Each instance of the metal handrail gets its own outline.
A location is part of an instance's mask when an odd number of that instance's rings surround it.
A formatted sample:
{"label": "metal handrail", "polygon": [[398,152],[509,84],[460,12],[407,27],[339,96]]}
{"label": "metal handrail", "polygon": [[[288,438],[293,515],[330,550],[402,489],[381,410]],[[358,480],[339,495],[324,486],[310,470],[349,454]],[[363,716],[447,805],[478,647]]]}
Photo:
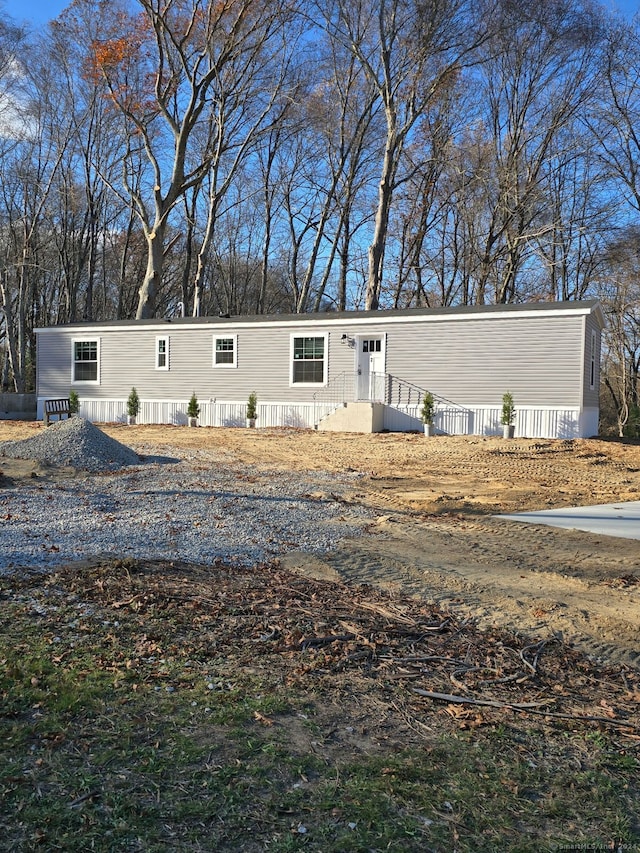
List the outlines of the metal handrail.
{"label": "metal handrail", "polygon": [[[371,372],[368,377],[368,386],[365,394],[361,399],[371,402],[379,402],[389,405],[411,405],[420,406],[429,390],[391,374]],[[313,394],[314,410],[314,424],[317,428],[320,419],[328,416],[348,402],[360,399],[358,395],[360,376],[358,372],[349,372],[345,371],[334,377],[324,387]],[[435,402],[462,412],[470,412],[467,408],[437,394],[433,394]],[[321,405],[324,411],[319,416],[318,409]]]}
{"label": "metal handrail", "polygon": [[[355,378],[353,373],[349,372],[343,372],[332,378],[322,389],[313,393],[314,413],[314,425],[317,426],[321,417],[326,417],[349,401],[354,399],[354,394]],[[318,415],[318,409],[321,405],[324,407],[329,407],[328,411],[324,411],[320,418]]]}
{"label": "metal handrail", "polygon": [[[420,405],[428,390],[391,374],[385,374],[387,381],[385,400],[388,404],[398,404],[405,403],[409,405],[414,401],[416,405]],[[470,411],[469,409],[455,402],[434,393],[433,396],[436,402],[452,407],[461,411]],[[403,399],[403,391],[407,392],[406,399]],[[396,394],[393,388],[397,389],[397,398],[395,400]],[[415,395],[415,401],[411,399]]]}

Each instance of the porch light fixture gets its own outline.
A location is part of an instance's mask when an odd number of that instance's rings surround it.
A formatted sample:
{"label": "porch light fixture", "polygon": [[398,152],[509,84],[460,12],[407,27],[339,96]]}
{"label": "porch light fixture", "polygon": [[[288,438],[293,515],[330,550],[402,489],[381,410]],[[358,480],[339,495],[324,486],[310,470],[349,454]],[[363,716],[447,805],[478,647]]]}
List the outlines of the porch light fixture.
{"label": "porch light fixture", "polygon": [[349,347],[353,347],[355,343],[354,339],[347,334],[348,333],[343,333],[341,336],[341,342],[343,345],[345,344],[349,346]]}

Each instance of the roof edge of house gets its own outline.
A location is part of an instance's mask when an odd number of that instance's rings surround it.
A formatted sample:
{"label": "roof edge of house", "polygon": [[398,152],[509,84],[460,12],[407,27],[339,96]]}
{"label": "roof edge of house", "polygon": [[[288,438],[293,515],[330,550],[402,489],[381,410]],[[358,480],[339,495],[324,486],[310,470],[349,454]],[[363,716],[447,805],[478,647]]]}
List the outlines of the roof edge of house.
{"label": "roof edge of house", "polygon": [[597,314],[600,325],[604,326],[604,318],[600,302],[596,299],[558,302],[540,302],[428,308],[385,309],[373,311],[322,312],[303,314],[235,315],[191,317],[168,317],[144,319],[130,319],[103,321],[88,321],[35,328],[35,333],[45,333],[63,329],[80,331],[84,329],[147,328],[157,328],[164,331],[171,327],[205,327],[218,328],[246,326],[261,324],[274,326],[295,324],[304,325],[321,325],[353,323],[364,324],[378,321],[405,322],[417,319],[427,321],[472,319],[476,317],[492,315],[503,316],[515,315],[532,316],[539,314]]}

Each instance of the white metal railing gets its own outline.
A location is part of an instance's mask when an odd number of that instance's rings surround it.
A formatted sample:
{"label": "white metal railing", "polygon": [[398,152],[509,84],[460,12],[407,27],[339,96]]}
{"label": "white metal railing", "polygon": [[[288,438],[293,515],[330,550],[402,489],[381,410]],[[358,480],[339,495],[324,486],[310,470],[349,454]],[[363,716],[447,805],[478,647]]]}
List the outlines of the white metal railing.
{"label": "white metal railing", "polygon": [[[371,372],[367,373],[357,372],[343,372],[335,377],[322,389],[314,393],[314,423],[316,427],[320,420],[352,400],[382,403],[388,406],[416,412],[416,417],[420,418],[419,409],[428,390],[388,373]],[[462,406],[446,398],[433,394],[437,409],[446,409],[450,415],[457,412],[461,416],[466,416],[467,410]]]}
{"label": "white metal railing", "polygon": [[386,382],[387,374],[374,372],[367,373],[358,373],[356,377],[357,401],[377,402],[384,403],[386,400]]}
{"label": "white metal railing", "polygon": [[354,400],[356,375],[350,372],[343,372],[334,377],[324,387],[313,393],[314,417],[314,427],[318,425],[319,421],[350,401]]}
{"label": "white metal railing", "polygon": [[[384,402],[390,405],[407,406],[420,406],[428,390],[395,376],[391,374],[385,374],[385,397]],[[455,402],[436,394],[432,394],[437,405],[444,406],[464,411],[466,408]]]}

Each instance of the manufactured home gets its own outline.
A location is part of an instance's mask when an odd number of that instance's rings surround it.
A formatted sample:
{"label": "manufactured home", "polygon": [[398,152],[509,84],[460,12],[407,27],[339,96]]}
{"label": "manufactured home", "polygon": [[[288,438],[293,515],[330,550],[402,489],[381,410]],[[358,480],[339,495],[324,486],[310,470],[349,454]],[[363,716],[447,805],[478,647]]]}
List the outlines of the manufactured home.
{"label": "manufactured home", "polygon": [[195,393],[200,406],[200,426],[244,426],[248,394],[255,392],[258,399],[258,427],[296,427],[365,432],[420,430],[420,406],[426,390],[434,394],[436,433],[493,435],[501,432],[500,422],[503,393],[512,393],[516,406],[516,436],[574,438],[598,434],[600,345],[603,316],[597,301],[288,315],[175,318],[74,324],[37,329],[37,387],[38,417],[42,417],[45,399],[68,397],[72,388],[79,394],[81,415],[95,422],[126,421],[126,397],[135,386],[141,401],[138,423],[186,423],[188,399]]}

